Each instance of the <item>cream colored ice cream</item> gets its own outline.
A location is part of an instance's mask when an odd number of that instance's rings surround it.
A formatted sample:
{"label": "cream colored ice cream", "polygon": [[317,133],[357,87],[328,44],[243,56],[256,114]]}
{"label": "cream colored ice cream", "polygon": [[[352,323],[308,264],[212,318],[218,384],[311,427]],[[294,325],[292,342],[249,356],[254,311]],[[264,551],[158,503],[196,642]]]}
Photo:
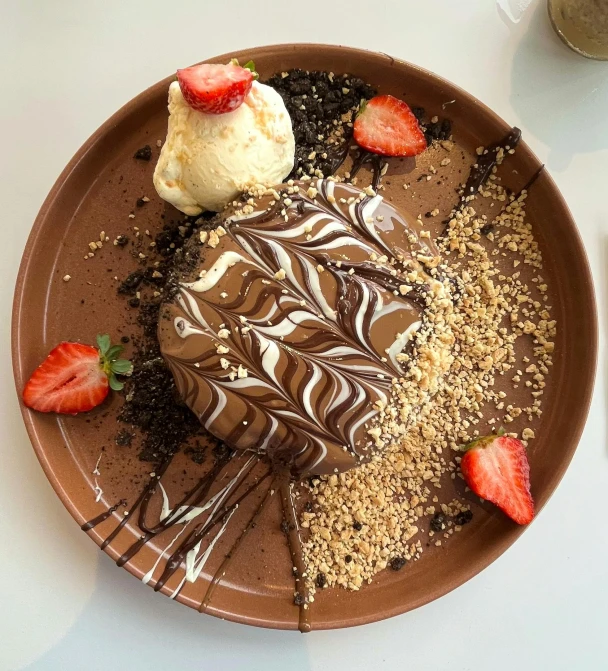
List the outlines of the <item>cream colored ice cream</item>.
{"label": "cream colored ice cream", "polygon": [[290,117],[280,95],[271,87],[255,82],[241,106],[234,111],[224,114],[206,114],[192,109],[184,100],[178,82],[173,82],[169,89],[169,117],[167,137],[154,172],[154,185],[159,195],[187,215],[196,215],[205,210],[218,211],[248,187],[256,184],[273,185],[281,182],[293,169],[295,144]]}

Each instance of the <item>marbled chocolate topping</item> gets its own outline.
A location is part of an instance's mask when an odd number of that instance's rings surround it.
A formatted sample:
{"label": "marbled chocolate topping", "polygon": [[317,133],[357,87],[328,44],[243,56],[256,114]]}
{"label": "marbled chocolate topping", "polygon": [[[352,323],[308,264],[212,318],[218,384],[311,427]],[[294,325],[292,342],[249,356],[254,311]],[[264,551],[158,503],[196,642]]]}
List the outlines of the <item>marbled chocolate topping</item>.
{"label": "marbled chocolate topping", "polygon": [[407,273],[435,263],[437,252],[429,238],[420,238],[421,224],[399,212],[380,195],[326,179],[282,188],[281,200],[266,195],[248,212],[228,213],[219,239],[202,246],[199,277],[182,282],[175,298],[163,306],[159,327],[160,348],[175,378],[179,393],[207,430],[235,449],[266,453],[272,461],[285,464],[297,475],[345,471],[367,456],[373,444],[366,432],[370,421],[390,401],[391,379],[401,376],[408,363],[409,344],[420,325],[425,302],[425,286],[408,284]]}

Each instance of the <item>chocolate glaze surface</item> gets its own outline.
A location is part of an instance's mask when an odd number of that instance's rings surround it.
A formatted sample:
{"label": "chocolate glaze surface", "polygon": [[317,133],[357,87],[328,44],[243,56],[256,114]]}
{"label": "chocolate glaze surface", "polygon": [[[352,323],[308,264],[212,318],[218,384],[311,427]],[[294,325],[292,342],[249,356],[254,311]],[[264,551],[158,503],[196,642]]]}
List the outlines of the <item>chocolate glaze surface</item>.
{"label": "chocolate glaze surface", "polygon": [[421,226],[413,217],[406,217],[375,192],[328,180],[296,183],[278,202],[272,195],[262,197],[251,214],[228,213],[217,247],[203,246],[198,277],[181,283],[178,295],[163,307],[158,329],[162,352],[173,373],[179,393],[209,431],[234,448],[260,451],[299,474],[340,472],[352,467],[369,453],[372,443],[365,431],[369,421],[389,402],[391,379],[401,376],[408,363],[408,344],[419,327],[425,302],[423,289],[407,284],[407,272],[432,264],[437,252],[429,238],[420,238]]}

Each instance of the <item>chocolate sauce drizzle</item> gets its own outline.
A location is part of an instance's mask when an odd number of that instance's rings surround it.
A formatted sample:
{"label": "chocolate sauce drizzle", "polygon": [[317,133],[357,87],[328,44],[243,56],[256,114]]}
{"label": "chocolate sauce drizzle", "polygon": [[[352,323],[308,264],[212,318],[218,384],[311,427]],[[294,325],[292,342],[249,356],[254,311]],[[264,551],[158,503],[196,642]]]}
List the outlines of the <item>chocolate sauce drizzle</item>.
{"label": "chocolate sauce drizzle", "polygon": [[350,172],[349,182],[352,182],[353,178],[357,175],[363,165],[368,163],[371,165],[372,179],[371,186],[376,192],[379,188],[384,169],[388,164],[386,157],[364,150],[360,150],[357,156],[354,160]]}
{"label": "chocolate sauce drizzle", "polygon": [[535,172],[522,188],[518,192],[515,197],[516,201],[520,197],[523,191],[529,191],[530,188],[537,180],[544,171],[545,166],[543,163]]}
{"label": "chocolate sauce drizzle", "polygon": [[82,525],[81,524],[81,529],[86,532],[90,530],[99,524],[110,518],[117,509],[127,504],[126,500],[122,499],[120,501],[112,506],[107,510],[101,514]]}
{"label": "chocolate sauce drizzle", "polygon": [[306,573],[299,530],[299,524],[292,492],[292,483],[287,478],[283,478],[280,484],[280,491],[282,503],[285,531],[287,537],[293,568],[292,568],[295,581],[295,590],[299,604],[299,629],[303,634],[312,630],[310,614],[310,606],[308,588],[304,577]]}
{"label": "chocolate sauce drizzle", "polygon": [[483,154],[477,157],[475,164],[472,167],[462,196],[459,205],[461,205],[466,201],[467,197],[478,192],[482,185],[485,184],[497,162],[499,150],[508,151],[515,148],[519,143],[521,139],[521,130],[514,126],[503,139],[487,147]]}
{"label": "chocolate sauce drizzle", "polygon": [[[278,472],[266,459],[250,457],[251,465],[246,464],[232,481],[216,509],[212,509],[203,521],[194,523],[193,528],[167,560],[163,571],[153,587],[155,591],[160,591],[183,564],[187,554],[210,535],[213,530],[225,523],[245,500],[266,486],[259,502],[213,576],[198,611],[207,611],[212,597],[244,540],[256,526],[276,490],[280,492],[285,531],[291,555],[299,613],[299,628],[301,632],[311,631],[310,603],[305,578],[305,569],[297,515],[293,497],[290,475],[284,467]],[[148,508],[162,478],[174,457],[169,457],[159,464],[150,480],[131,507],[101,545],[104,550],[138,512],[137,524],[143,535],[127,549],[116,562],[121,567],[131,559],[152,539],[182,522],[192,510],[210,502],[210,492],[227,467],[240,453],[229,451],[217,459],[209,471],[174,506],[168,516],[153,524],[148,522]],[[466,197],[475,193],[487,180],[497,162],[498,149],[515,148],[521,137],[521,131],[514,127],[503,140],[491,145],[472,168],[464,192],[457,209],[466,203]],[[372,166],[374,191],[378,189],[386,161],[382,156],[360,151],[353,163],[350,176],[351,180],[367,162]],[[80,527],[87,532],[108,519],[120,508],[127,505],[127,501],[123,499]],[[334,173],[348,156],[350,144],[347,140],[334,158]],[[528,190],[544,169],[542,165],[522,189]],[[254,478],[253,474],[260,463],[267,468]],[[382,277],[388,287],[392,287],[390,275]],[[416,296],[407,296],[416,302]]]}

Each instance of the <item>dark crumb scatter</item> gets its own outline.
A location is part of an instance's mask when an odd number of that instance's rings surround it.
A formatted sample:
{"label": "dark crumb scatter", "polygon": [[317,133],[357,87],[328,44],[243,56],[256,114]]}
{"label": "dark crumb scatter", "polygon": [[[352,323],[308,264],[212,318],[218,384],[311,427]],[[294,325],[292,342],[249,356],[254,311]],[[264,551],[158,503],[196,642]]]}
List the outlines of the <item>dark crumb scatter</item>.
{"label": "dark crumb scatter", "polygon": [[494,230],[494,225],[491,223],[489,223],[485,225],[480,229],[480,234],[486,236]]}
{"label": "dark crumb scatter", "polygon": [[431,530],[435,532],[439,532],[444,528],[445,522],[445,516],[441,513],[436,513],[431,520],[430,525]]}
{"label": "dark crumb scatter", "polygon": [[326,72],[295,69],[289,71],[284,78],[280,72],[264,82],[278,91],[285,103],[291,118],[296,142],[296,153],[294,167],[291,176],[295,178],[305,174],[313,174],[318,168],[326,177],[334,172],[337,156],[345,148],[344,143],[350,141],[352,126],[348,126],[362,99],[371,99],[377,92],[361,79],[345,74],[331,76]]}
{"label": "dark crumb scatter", "polygon": [[397,571],[401,570],[405,565],[407,561],[404,557],[400,556],[396,556],[390,560],[389,564],[392,570]]}
{"label": "dark crumb scatter", "polygon": [[455,517],[454,520],[457,525],[461,526],[466,524],[472,521],[473,517],[473,513],[469,510],[459,512]]}
{"label": "dark crumb scatter", "polygon": [[133,438],[133,433],[130,432],[122,428],[117,434],[115,440],[116,444],[121,447],[128,447],[131,445]]}
{"label": "dark crumb scatter", "polygon": [[446,140],[450,137],[452,128],[450,119],[443,119],[434,123],[430,122],[424,128],[425,137],[429,146],[435,140]]}
{"label": "dark crumb scatter", "polygon": [[413,107],[410,109],[420,124],[421,123],[423,122],[425,115],[425,109],[422,107]]}
{"label": "dark crumb scatter", "polygon": [[227,461],[232,451],[224,442],[217,441],[213,449],[213,455],[216,462],[222,462]]}
{"label": "dark crumb scatter", "polygon": [[307,501],[304,506],[304,511],[309,513],[313,512],[314,508],[312,503],[311,501]]}
{"label": "dark crumb scatter", "polygon": [[118,293],[126,295],[134,295],[138,289],[144,279],[144,272],[140,270],[136,270],[129,275],[118,287]]}
{"label": "dark crumb scatter", "polygon": [[296,606],[300,606],[304,604],[304,597],[298,592],[297,591],[294,597],[294,603]]}
{"label": "dark crumb scatter", "polygon": [[189,455],[192,461],[197,464],[203,464],[206,458],[207,451],[206,447],[202,447],[197,444],[196,447],[189,447],[184,450],[185,454]]}
{"label": "dark crumb scatter", "polygon": [[145,206],[147,201],[142,198],[138,198],[136,202],[136,207],[140,208]]}
{"label": "dark crumb scatter", "polygon": [[287,522],[288,521],[283,520],[281,523],[280,527],[282,532],[286,535],[289,531],[289,526]]}
{"label": "dark crumb scatter", "polygon": [[117,246],[122,247],[126,246],[128,244],[129,240],[128,236],[124,235],[118,235],[116,239],[116,242]]}
{"label": "dark crumb scatter", "polygon": [[[197,228],[189,222],[165,224],[163,231],[154,240],[176,240],[162,257],[150,255],[146,268],[134,272],[121,283],[117,293],[129,296],[128,305],[139,310],[137,320],[143,331],[143,336],[135,342],[134,372],[125,385],[125,402],[119,413],[119,418],[141,434],[141,450],[139,456],[143,461],[157,461],[169,456],[185,447],[193,461],[200,463],[205,459],[205,450],[197,443],[193,445],[188,443],[197,436],[207,435],[196,417],[180,399],[171,373],[161,355],[157,336],[160,302],[168,293],[167,288],[175,266],[183,266],[185,258],[183,246]],[[213,451],[214,459],[224,459],[231,450],[222,444],[217,444]],[[153,277],[155,269],[161,274],[161,278]],[[141,291],[141,298],[134,295],[137,291]],[[155,292],[160,295],[152,297],[148,295]]]}
{"label": "dark crumb scatter", "polygon": [[356,520],[353,524],[353,528],[357,531],[363,530],[362,529],[363,526],[361,522],[357,521]]}
{"label": "dark crumb scatter", "polygon": [[323,573],[318,573],[315,582],[317,587],[321,589],[325,586],[327,582],[326,575]]}
{"label": "dark crumb scatter", "polygon": [[134,372],[126,384],[126,401],[119,414],[120,420],[140,429],[143,435],[142,447],[139,457],[145,461],[155,461],[174,454],[188,438],[201,431],[201,426],[194,414],[178,400],[172,375],[157,349],[153,347],[149,350],[140,348],[134,360]]}
{"label": "dark crumb scatter", "polygon": [[134,155],[134,158],[139,160],[148,161],[152,158],[152,150],[150,145],[145,145],[145,146],[137,150]]}

